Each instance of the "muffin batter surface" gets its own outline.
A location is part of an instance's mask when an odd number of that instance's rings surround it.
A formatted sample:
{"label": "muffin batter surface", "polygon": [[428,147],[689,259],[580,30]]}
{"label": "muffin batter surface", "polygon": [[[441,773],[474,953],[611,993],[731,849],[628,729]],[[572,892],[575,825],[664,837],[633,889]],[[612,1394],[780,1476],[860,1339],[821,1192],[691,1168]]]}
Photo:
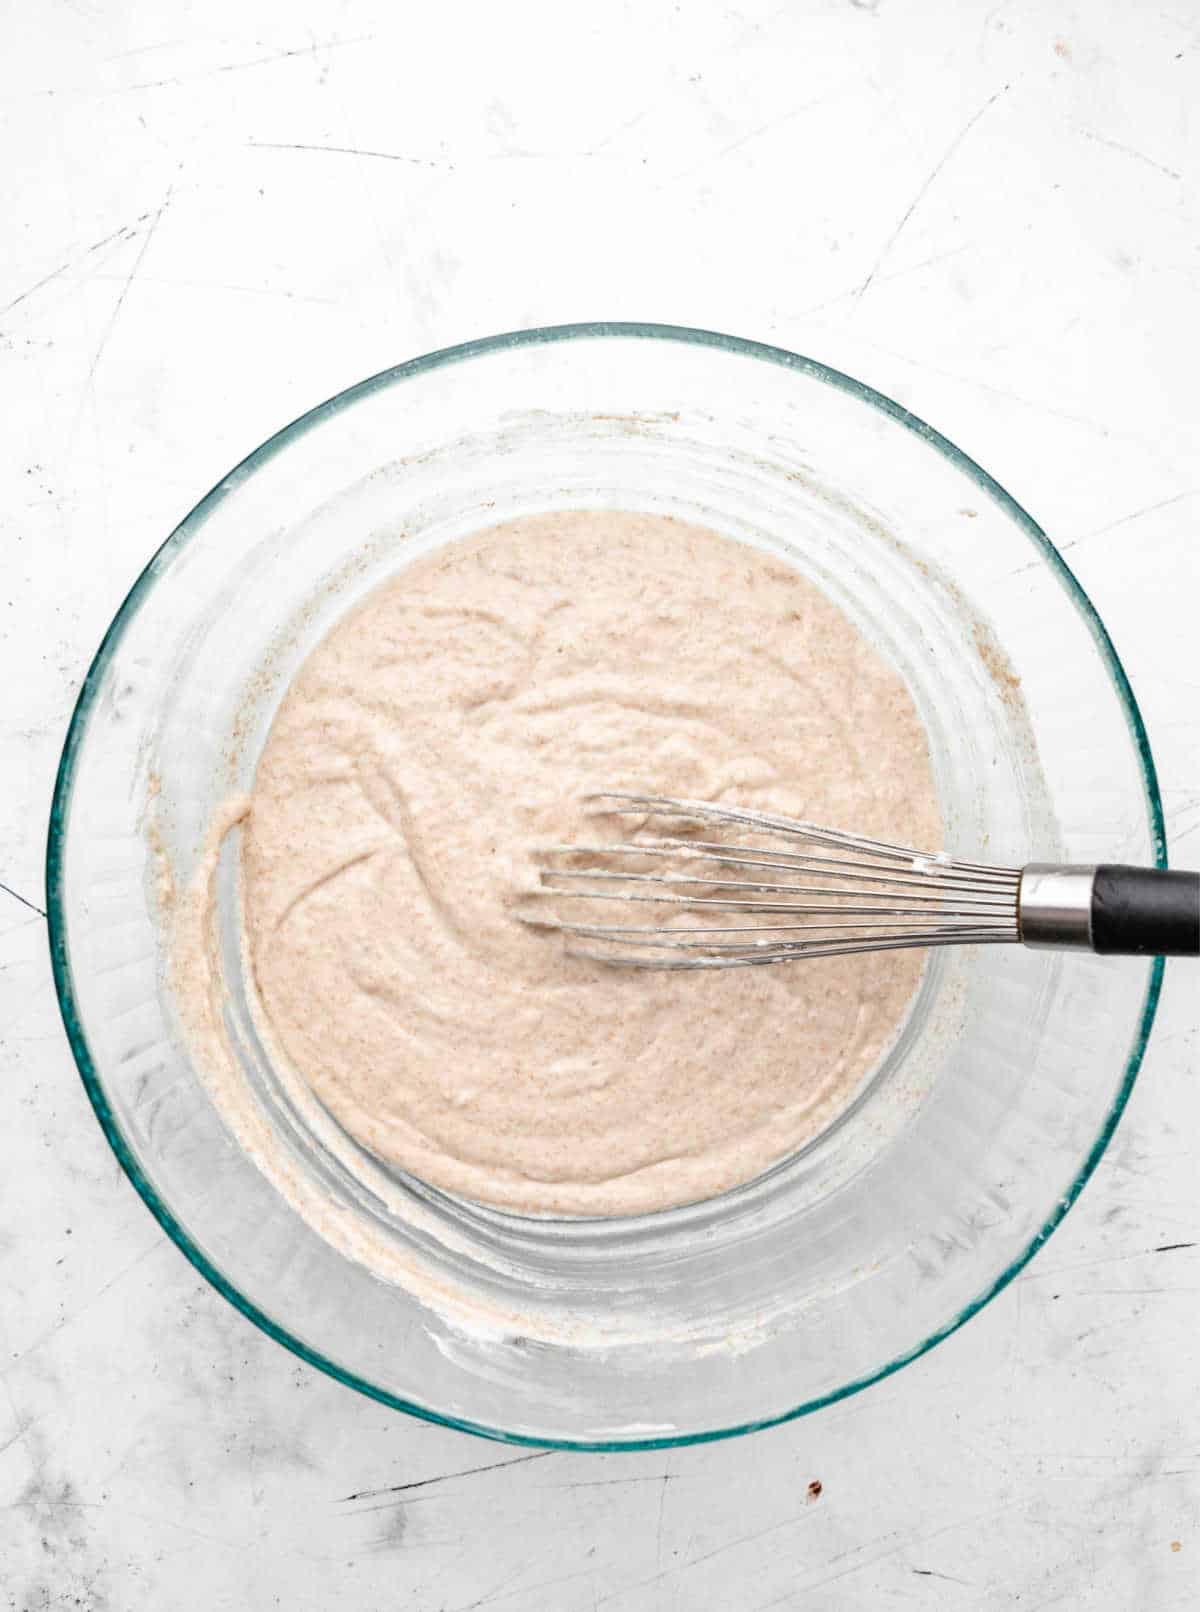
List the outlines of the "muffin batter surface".
{"label": "muffin batter surface", "polygon": [[[581,815],[580,793],[611,786],[738,803],[932,848],[942,839],[924,732],[907,689],[832,601],[783,562],[700,528],[640,514],[564,512],[503,524],[413,563],[339,623],[306,662],[281,705],[260,762],[242,843],[247,948],[270,1035],[340,1122],[371,1151],[436,1185],[485,1202],[537,1213],[627,1214],[704,1198],[753,1177],[829,1124],[897,1036],[921,974],[921,954],[898,952],[699,973],[628,973],[564,956],[559,939],[519,922],[534,875],[531,846],[606,832]],[[608,824],[607,837],[628,837],[629,821]]]}

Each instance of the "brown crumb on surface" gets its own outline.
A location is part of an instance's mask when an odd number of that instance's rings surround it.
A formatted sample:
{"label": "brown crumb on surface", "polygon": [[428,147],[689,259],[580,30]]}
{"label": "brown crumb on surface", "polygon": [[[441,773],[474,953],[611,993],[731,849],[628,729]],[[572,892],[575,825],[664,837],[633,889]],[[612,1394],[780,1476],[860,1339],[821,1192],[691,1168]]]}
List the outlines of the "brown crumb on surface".
{"label": "brown crumb on surface", "polygon": [[816,1501],[821,1495],[823,1490],[823,1486],[820,1480],[813,1479],[808,1485],[807,1490],[807,1501],[811,1503]]}
{"label": "brown crumb on surface", "polygon": [[1170,1547],[1172,1552],[1177,1553],[1182,1549],[1181,1541],[1177,1540],[1172,1540]]}

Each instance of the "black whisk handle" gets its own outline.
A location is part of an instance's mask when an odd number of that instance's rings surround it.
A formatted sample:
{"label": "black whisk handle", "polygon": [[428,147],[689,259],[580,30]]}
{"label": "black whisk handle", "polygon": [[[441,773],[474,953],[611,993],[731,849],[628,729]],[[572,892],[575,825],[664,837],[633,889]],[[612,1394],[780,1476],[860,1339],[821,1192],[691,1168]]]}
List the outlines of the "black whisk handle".
{"label": "black whisk handle", "polygon": [[1092,947],[1099,954],[1182,956],[1200,956],[1200,873],[1142,868],[1110,863],[1096,868],[1091,907]]}

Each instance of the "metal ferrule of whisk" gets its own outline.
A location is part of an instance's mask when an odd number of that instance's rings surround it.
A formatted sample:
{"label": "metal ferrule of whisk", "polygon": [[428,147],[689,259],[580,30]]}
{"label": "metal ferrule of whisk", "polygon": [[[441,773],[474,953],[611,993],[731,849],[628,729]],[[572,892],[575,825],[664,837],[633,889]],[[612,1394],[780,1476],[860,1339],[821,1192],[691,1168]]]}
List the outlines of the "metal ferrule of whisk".
{"label": "metal ferrule of whisk", "polygon": [[[562,933],[570,953],[623,967],[678,970],[775,964],[799,959],[898,949],[1006,943],[1135,955],[1200,955],[1200,874],[1106,864],[1084,866],[1038,863],[1012,868],[961,860],[776,815],[702,801],[610,790],[584,798],[593,814],[641,820],[629,838],[540,846],[537,901],[522,914],[527,923]],[[597,903],[620,903],[613,917],[642,913],[642,922],[592,921]]]}

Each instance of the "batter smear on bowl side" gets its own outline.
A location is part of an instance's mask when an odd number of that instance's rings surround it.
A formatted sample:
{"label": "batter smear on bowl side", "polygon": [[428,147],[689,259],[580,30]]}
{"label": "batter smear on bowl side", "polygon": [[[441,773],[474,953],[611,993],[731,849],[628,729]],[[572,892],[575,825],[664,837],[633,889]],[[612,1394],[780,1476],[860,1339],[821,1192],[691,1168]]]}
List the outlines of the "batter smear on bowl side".
{"label": "batter smear on bowl side", "polygon": [[[260,760],[242,841],[245,933],[255,981],[272,1039],[344,1127],[375,1154],[435,1185],[486,1203],[532,1213],[610,1215],[644,1212],[707,1197],[752,1178],[811,1139],[842,1110],[897,1037],[921,977],[922,954],[895,952],[699,974],[627,973],[566,956],[558,939],[520,922],[534,874],[529,848],[577,833],[581,792],[624,787],[753,806],[914,845],[939,846],[941,829],[924,730],[906,686],[835,603],[781,560],[668,516],[567,511],[505,523],[416,561],[344,618],[312,653],[283,700]],[[630,824],[587,821],[587,836],[628,837]]]}

